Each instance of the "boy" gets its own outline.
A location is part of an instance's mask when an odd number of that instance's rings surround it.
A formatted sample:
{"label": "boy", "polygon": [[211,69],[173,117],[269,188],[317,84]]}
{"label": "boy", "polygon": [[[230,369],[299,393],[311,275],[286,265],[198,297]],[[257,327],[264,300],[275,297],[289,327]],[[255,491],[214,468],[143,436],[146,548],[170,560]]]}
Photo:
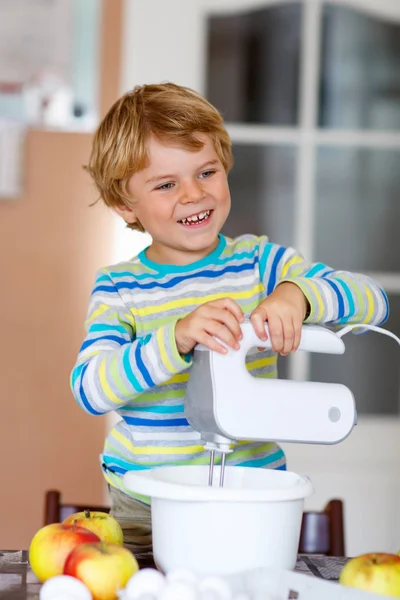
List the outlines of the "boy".
{"label": "boy", "polygon": [[[247,367],[255,376],[276,377],[277,352],[285,356],[299,347],[302,322],[339,326],[352,323],[381,324],[389,316],[385,292],[370,278],[332,269],[321,263],[309,264],[293,249],[269,242],[265,236],[244,235],[231,240],[220,233],[230,211],[230,196],[227,175],[232,165],[231,143],[220,115],[202,96],[189,89],[169,83],[137,87],[114,104],[96,131],[88,169],[103,201],[120,215],[130,228],[149,232],[153,243],[142,252],[128,261],[100,270],[94,285],[86,323],[87,335],[81,347],[71,381],[74,396],[85,411],[97,415],[116,410],[122,419],[108,435],[101,459],[104,475],[109,485],[113,514],[123,526],[126,545],[134,550],[146,549],[151,543],[150,510],[145,498],[133,497],[123,486],[123,475],[127,470],[152,468],[161,465],[206,464],[209,459],[198,434],[188,424],[184,415],[184,399],[194,345],[201,343],[218,352],[227,352],[215,337],[237,350],[241,337],[240,323],[248,316],[261,340],[266,338],[263,322],[268,321],[273,351],[248,354]],[[227,457],[227,464],[286,469],[284,453],[276,443],[241,443]]]}

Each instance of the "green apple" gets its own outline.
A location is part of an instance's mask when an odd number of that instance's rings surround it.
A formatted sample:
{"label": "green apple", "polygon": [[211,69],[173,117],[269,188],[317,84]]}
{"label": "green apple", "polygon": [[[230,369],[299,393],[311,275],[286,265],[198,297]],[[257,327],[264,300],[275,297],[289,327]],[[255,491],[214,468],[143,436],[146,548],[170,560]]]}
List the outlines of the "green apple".
{"label": "green apple", "polygon": [[367,553],[350,559],[343,568],[340,574],[339,581],[341,584],[388,597],[400,598],[400,556],[388,553]]}

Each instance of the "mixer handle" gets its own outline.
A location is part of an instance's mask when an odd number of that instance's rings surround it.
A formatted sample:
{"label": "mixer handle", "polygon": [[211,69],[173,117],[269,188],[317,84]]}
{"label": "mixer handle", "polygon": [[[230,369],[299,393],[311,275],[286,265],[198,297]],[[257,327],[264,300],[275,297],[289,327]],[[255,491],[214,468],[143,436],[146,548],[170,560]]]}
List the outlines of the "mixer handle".
{"label": "mixer handle", "polygon": [[[333,354],[343,354],[345,350],[344,342],[332,331],[324,327],[316,325],[302,325],[301,341],[298,349],[303,351],[324,353]],[[260,340],[256,334],[250,321],[241,324],[243,336],[241,343],[241,348],[242,352],[247,352],[250,348],[257,347],[262,347],[267,349],[271,349],[271,342],[269,336],[268,324],[265,322],[265,330],[269,339],[265,341]]]}

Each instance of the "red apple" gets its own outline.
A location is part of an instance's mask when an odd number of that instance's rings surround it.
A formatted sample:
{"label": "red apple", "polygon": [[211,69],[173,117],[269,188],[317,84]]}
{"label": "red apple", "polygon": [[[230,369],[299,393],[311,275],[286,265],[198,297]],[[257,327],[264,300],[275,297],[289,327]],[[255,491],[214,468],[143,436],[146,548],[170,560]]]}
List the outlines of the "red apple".
{"label": "red apple", "polygon": [[62,574],[66,558],[75,547],[81,544],[99,542],[100,538],[94,533],[86,529],[72,525],[66,525],[59,523],[55,523],[43,527],[37,531],[32,540],[29,549],[29,559],[32,570],[40,582],[44,582],[51,577]]}
{"label": "red apple", "polygon": [[117,600],[117,592],[123,589],[132,575],[137,572],[139,568],[136,559],[132,553],[127,549],[118,545],[102,543],[92,544],[83,544],[76,547],[68,556],[64,568],[64,574],[75,577],[83,582],[89,589],[92,594],[94,600]]}
{"label": "red apple", "polygon": [[112,543],[123,546],[123,532],[121,527],[117,520],[105,512],[91,511],[88,510],[75,513],[67,517],[63,522],[65,524],[72,524],[75,522],[77,526],[83,527],[95,533],[99,536],[100,540],[108,543]]}
{"label": "red apple", "polygon": [[367,553],[350,559],[343,568],[338,581],[342,584],[385,596],[400,598],[400,557],[394,554],[384,553]]}

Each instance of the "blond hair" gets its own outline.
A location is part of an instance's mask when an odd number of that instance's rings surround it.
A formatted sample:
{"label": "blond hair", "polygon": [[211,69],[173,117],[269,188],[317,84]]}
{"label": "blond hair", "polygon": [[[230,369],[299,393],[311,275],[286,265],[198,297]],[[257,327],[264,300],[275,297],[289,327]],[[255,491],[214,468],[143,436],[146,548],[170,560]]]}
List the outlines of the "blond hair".
{"label": "blond hair", "polygon": [[[102,200],[111,208],[129,204],[128,182],[132,174],[146,167],[148,162],[147,140],[152,135],[163,141],[181,146],[192,151],[199,151],[204,145],[197,134],[207,134],[211,137],[217,154],[226,172],[232,167],[233,161],[230,138],[224,126],[222,117],[214,106],[194,90],[171,83],[138,86],[115,102],[100,124],[94,136],[89,164],[85,167],[93,179]],[[139,222],[127,225],[133,229],[144,230]]]}

